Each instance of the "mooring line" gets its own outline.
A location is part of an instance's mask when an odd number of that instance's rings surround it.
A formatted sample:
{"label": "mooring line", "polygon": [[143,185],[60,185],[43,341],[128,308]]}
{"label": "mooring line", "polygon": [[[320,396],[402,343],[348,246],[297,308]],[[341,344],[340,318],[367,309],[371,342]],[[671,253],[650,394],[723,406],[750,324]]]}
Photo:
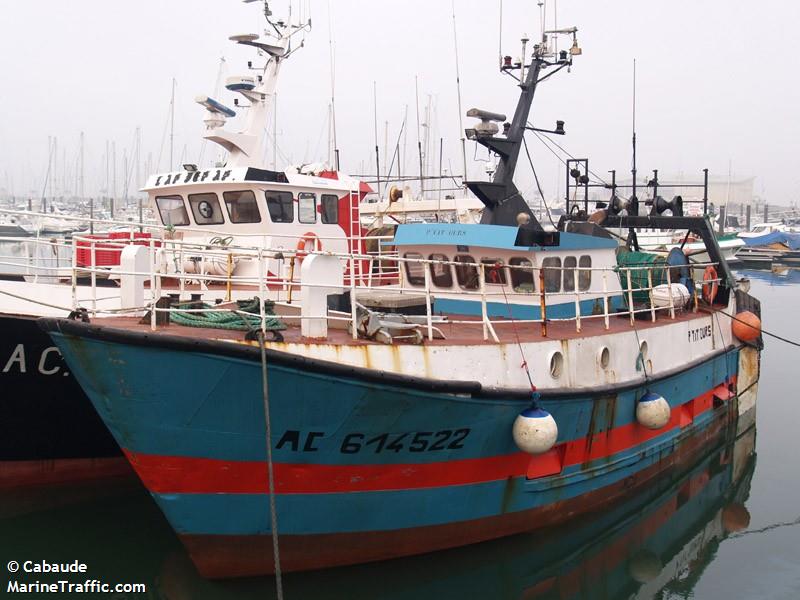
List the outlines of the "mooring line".
{"label": "mooring line", "polygon": [[268,476],[270,511],[270,524],[272,536],[277,598],[283,600],[283,591],[278,538],[278,526],[275,493],[272,444],[270,410],[266,353],[265,338],[265,332],[263,326],[258,335],[261,354],[262,384],[262,392],[265,415],[266,436],[267,444]]}

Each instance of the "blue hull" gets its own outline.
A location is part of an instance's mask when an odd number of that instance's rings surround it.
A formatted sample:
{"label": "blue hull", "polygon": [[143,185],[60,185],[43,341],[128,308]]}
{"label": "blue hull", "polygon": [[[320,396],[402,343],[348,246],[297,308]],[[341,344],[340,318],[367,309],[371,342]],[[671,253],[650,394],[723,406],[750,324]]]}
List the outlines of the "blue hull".
{"label": "blue hull", "polygon": [[[696,459],[737,416],[735,388],[739,350],[731,349],[649,384],[648,388],[669,400],[672,417],[663,429],[653,432],[635,421],[635,406],[646,385],[544,397],[540,403],[557,421],[560,435],[553,451],[534,457],[518,452],[510,433],[516,415],[530,404],[530,398],[484,394],[479,386],[456,393],[417,381],[403,381],[321,363],[314,367],[273,351],[267,355],[276,497],[282,561],[285,570],[302,570],[414,554],[491,539],[558,523],[620,499],[664,472]],[[216,577],[270,572],[272,568],[261,364],[257,347],[115,331],[72,322],[52,321],[46,325],[73,372],[204,575]]]}

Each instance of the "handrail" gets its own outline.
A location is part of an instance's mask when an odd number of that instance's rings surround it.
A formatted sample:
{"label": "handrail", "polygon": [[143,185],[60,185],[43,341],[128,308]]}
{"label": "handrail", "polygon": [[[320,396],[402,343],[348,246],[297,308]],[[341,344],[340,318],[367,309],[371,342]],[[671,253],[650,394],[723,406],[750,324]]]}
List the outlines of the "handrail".
{"label": "handrail", "polygon": [[[671,266],[659,264],[551,267],[503,264],[501,269],[529,273],[535,282],[538,273],[539,287],[524,293],[513,288],[512,282],[488,283],[486,276],[487,263],[405,257],[393,252],[367,252],[359,245],[346,252],[315,250],[303,251],[302,256],[319,255],[339,258],[350,266],[343,285],[350,288],[351,312],[348,318],[332,315],[327,318],[350,321],[353,337],[358,337],[356,292],[363,289],[389,289],[395,292],[425,295],[425,326],[427,340],[434,338],[433,302],[436,296],[448,293],[474,300],[480,304],[480,320],[485,338],[500,342],[495,327],[511,324],[539,323],[546,338],[548,322],[573,321],[578,333],[582,330],[584,320],[603,318],[605,330],[610,328],[610,314],[620,314],[629,318],[633,328],[637,314],[648,313],[651,321],[657,320],[660,311],[675,320],[677,308],[673,297],[674,285]],[[86,302],[77,293],[79,279],[89,278],[92,292],[86,307],[91,314],[119,314],[120,310],[101,306],[97,291],[99,275],[119,277],[138,274],[150,282],[149,300],[142,309],[151,309],[151,327],[156,328],[155,313],[175,309],[157,307],[165,278],[176,282],[181,297],[185,296],[188,282],[196,283],[203,289],[224,289],[228,301],[235,285],[239,291],[252,290],[264,299],[274,290],[317,286],[280,273],[267,274],[267,261],[294,259],[302,254],[295,249],[236,246],[220,246],[188,240],[146,238],[108,239],[78,234],[68,242],[23,238],[19,241],[55,248],[72,248],[69,272],[72,311]],[[124,248],[132,243],[146,246],[149,256],[147,273],[130,273],[117,266],[110,269],[96,265],[99,249]],[[454,289],[449,292],[434,286],[431,266],[442,265],[474,268],[478,275],[478,288],[473,290]],[[509,304],[508,287],[513,291],[512,304],[535,306],[538,290],[540,309],[539,318],[490,318],[489,303],[502,300]],[[655,269],[666,272],[667,306],[656,306],[653,296]],[[424,277],[423,285],[412,285],[405,280],[402,265],[411,263],[422,265]],[[559,304],[574,304],[574,315],[560,318],[548,318],[547,307],[554,301]],[[565,272],[558,291],[548,292],[543,276],[547,270]],[[257,274],[235,274],[231,264],[242,259],[256,262]],[[584,297],[602,301],[602,311],[584,315],[580,304]],[[601,273],[602,284],[581,289],[582,273]],[[228,266],[222,276],[206,271],[210,260],[221,260]],[[200,256],[197,272],[187,272],[183,265],[185,256]],[[627,298],[627,309],[612,313],[611,299],[620,297]],[[40,272],[67,275],[67,267],[37,266]],[[78,248],[89,250],[91,265],[78,264]],[[633,286],[633,273],[646,273],[646,286],[638,276],[639,287]],[[638,305],[634,300],[634,294],[648,293],[648,301]],[[691,263],[689,268],[693,276],[697,269],[717,263]],[[449,323],[477,323],[474,319],[450,318]],[[572,277],[572,289],[562,287],[565,277]],[[609,272],[614,273],[620,285],[610,285]],[[695,282],[695,311],[698,290],[703,283]],[[291,319],[309,318],[301,315],[285,317]],[[376,260],[383,270],[374,272]]]}

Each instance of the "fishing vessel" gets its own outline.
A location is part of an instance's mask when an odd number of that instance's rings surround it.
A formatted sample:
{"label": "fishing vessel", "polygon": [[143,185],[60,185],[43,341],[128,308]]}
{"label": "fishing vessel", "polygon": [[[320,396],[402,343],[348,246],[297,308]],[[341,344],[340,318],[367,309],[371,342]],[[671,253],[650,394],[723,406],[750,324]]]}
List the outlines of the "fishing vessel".
{"label": "fishing vessel", "polygon": [[[557,524],[613,504],[704,454],[722,426],[753,424],[759,367],[759,304],[731,274],[707,220],[697,217],[640,215],[634,203],[624,215],[609,210],[590,221],[575,214],[570,228],[545,232],[512,181],[538,83],[569,66],[580,52],[574,28],[546,33],[524,62],[503,61],[502,70],[519,80],[521,92],[513,118],[498,136],[505,115],[474,109],[467,113],[481,121],[466,136],[496,153],[500,162],[491,180],[466,182],[484,205],[481,224],[405,224],[379,246],[388,253],[376,260],[359,245],[318,248],[289,244],[232,254],[231,261],[248,259],[257,276],[236,278],[259,292],[246,332],[218,326],[225,318],[242,313],[240,304],[150,305],[146,318],[44,319],[40,322],[205,577],[228,577],[313,569],[386,559],[465,545]],[[618,258],[618,244],[606,231],[611,228],[686,229],[704,242],[710,263],[692,263],[679,251],[673,260]],[[236,40],[269,48],[268,73],[276,73],[295,27],[267,17],[278,38]],[[141,300],[145,280],[155,289],[170,276],[145,259],[150,270],[121,275]],[[172,187],[163,194],[176,231],[190,224],[186,198]],[[202,179],[204,172],[191,170],[153,182],[155,188]],[[301,302],[267,302],[269,285],[292,289]],[[261,212],[271,193],[256,193],[245,214]],[[231,148],[231,160],[244,159],[243,144],[214,133]],[[551,40],[558,35],[572,36],[573,48],[556,52]],[[398,279],[371,278],[390,262]],[[289,272],[269,266],[292,259],[303,264]],[[220,170],[236,186],[248,171]],[[145,257],[147,249],[130,246],[122,255]],[[265,178],[259,190],[280,183]]]}

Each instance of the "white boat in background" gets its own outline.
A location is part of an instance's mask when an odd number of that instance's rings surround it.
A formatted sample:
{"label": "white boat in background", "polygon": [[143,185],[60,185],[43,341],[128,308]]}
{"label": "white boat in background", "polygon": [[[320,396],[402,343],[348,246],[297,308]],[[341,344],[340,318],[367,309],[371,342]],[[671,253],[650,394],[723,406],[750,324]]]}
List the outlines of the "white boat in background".
{"label": "white boat in background", "polygon": [[[673,248],[679,248],[694,261],[702,263],[709,262],[709,258],[704,242],[690,238],[684,243],[686,232],[677,231],[671,232],[652,230],[636,231],[640,246],[644,251],[655,252],[668,252]],[[737,254],[745,246],[745,242],[734,234],[728,234],[718,237],[718,242],[722,255],[729,264],[738,262]]]}
{"label": "white boat in background", "polygon": [[754,238],[777,232],[783,232],[796,233],[800,232],[800,228],[787,225],[781,222],[764,222],[752,227],[750,231],[738,233],[738,237],[743,238]]}
{"label": "white boat in background", "polygon": [[379,227],[385,225],[419,222],[436,222],[474,224],[479,222],[484,205],[476,196],[466,196],[456,197],[449,195],[443,198],[414,198],[409,187],[402,189],[391,187],[386,199],[372,199],[368,197],[360,204],[361,223],[368,228]]}
{"label": "white boat in background", "polygon": [[24,226],[16,216],[12,215],[0,215],[0,236],[7,237],[27,237],[31,235],[31,231]]}
{"label": "white boat in background", "polygon": [[[724,259],[730,264],[734,264],[741,261],[737,256],[740,250],[745,246],[745,242],[737,237],[735,234],[720,236],[717,241]],[[709,262],[709,256],[702,241],[697,242],[691,242],[684,245],[683,250],[686,255],[690,257],[693,261],[701,263]],[[680,247],[680,244],[676,244],[671,247]]]}

